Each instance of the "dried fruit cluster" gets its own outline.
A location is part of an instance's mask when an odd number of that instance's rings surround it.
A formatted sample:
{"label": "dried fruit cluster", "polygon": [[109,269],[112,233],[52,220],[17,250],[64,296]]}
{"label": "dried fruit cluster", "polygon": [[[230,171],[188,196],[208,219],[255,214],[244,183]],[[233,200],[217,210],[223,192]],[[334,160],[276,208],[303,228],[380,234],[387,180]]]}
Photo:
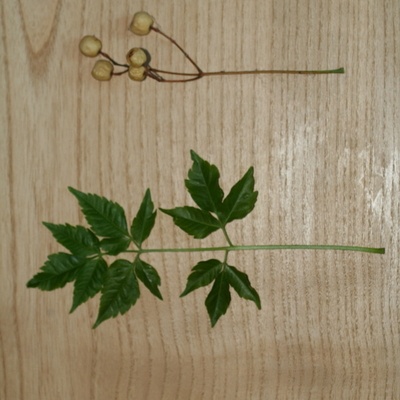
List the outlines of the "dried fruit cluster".
{"label": "dried fruit cluster", "polygon": [[[143,48],[137,47],[131,48],[126,55],[127,64],[118,63],[106,53],[102,51],[102,41],[93,35],[87,35],[81,39],[79,47],[82,54],[88,57],[95,57],[100,55],[107,59],[98,60],[95,64],[92,70],[92,75],[96,80],[103,81],[107,81],[116,75],[121,75],[127,73],[131,80],[140,82],[149,77],[161,82],[169,81],[160,76],[159,72],[175,74],[171,72],[158,70],[150,66],[150,61],[151,57],[149,51]],[[182,50],[178,44],[171,38],[166,35],[154,26],[155,20],[151,15],[143,11],[134,14],[134,15],[128,30],[137,35],[142,36],[149,34],[152,30],[161,34],[175,44]],[[188,74],[198,80],[201,70],[196,66],[198,70],[198,74]],[[118,72],[113,71],[115,66],[124,68]],[[184,80],[193,80],[189,78]]]}
{"label": "dried fruit cluster", "polygon": [[[174,39],[163,32],[155,25],[155,19],[148,13],[143,10],[134,14],[129,29],[132,33],[141,36],[147,35],[152,31],[161,35],[172,43],[185,57],[193,66],[196,71],[192,73],[169,71],[151,67],[150,63],[151,57],[149,51],[143,48],[136,47],[132,48],[127,52],[126,57],[127,63],[119,63],[106,53],[102,51],[102,41],[95,36],[91,35],[84,36],[81,40],[79,47],[82,54],[88,57],[95,57],[100,55],[104,58],[96,62],[92,70],[92,75],[96,80],[103,81],[108,81],[114,76],[122,75],[127,73],[131,80],[140,82],[145,80],[148,77],[160,82],[187,82],[197,80],[206,76],[227,75],[270,74],[274,73],[287,74],[313,74],[344,73],[344,69],[303,71],[295,70],[263,70],[241,71],[225,71],[207,72],[203,71],[189,55]],[[115,67],[123,68],[119,71],[114,71]],[[168,79],[163,75],[169,75]]]}

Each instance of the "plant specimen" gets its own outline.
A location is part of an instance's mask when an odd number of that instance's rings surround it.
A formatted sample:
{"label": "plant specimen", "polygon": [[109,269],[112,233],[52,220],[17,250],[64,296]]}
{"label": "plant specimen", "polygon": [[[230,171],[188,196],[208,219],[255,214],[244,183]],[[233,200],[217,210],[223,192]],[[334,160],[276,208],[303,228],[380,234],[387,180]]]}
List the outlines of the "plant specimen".
{"label": "plant specimen", "polygon": [[[321,74],[344,73],[344,68],[333,69],[329,70],[261,70],[239,71],[203,71],[188,53],[171,37],[163,32],[155,23],[155,19],[145,11],[140,11],[135,14],[130,25],[129,30],[135,34],[141,36],[148,35],[151,31],[161,35],[172,43],[194,67],[196,72],[190,73],[162,70],[164,69],[154,68],[150,65],[151,57],[149,51],[145,49],[136,47],[131,49],[127,52],[126,59],[127,63],[120,63],[116,61],[109,55],[102,50],[102,42],[96,37],[91,35],[85,36],[81,39],[79,47],[82,54],[89,57],[95,57],[99,55],[105,58],[101,60],[104,64],[95,64],[92,71],[92,76],[96,79],[102,81],[109,80],[114,76],[119,76],[127,73],[130,79],[137,81],[143,81],[148,77],[160,82],[167,83],[188,82],[211,76],[262,74]],[[120,68],[119,72],[114,72],[114,67]],[[104,63],[108,64],[107,68]]]}
{"label": "plant specimen", "polygon": [[[124,209],[118,204],[103,197],[68,188],[77,200],[90,228],[78,225],[44,223],[57,241],[69,251],[50,254],[39,272],[27,283],[28,287],[49,291],[64,287],[67,283],[74,282],[74,288],[71,312],[97,294],[101,293],[99,312],[93,328],[108,319],[127,312],[140,297],[141,285],[145,286],[153,295],[162,300],[160,289],[161,279],[156,269],[146,261],[146,254],[157,253],[209,252],[222,253],[223,257],[199,261],[192,269],[181,297],[201,287],[213,284],[205,301],[212,327],[226,313],[231,301],[231,288],[241,297],[254,302],[258,309],[262,308],[260,297],[246,274],[230,264],[229,253],[237,251],[253,251],[301,249],[314,250],[340,250],[384,254],[385,248],[327,245],[234,245],[227,231],[228,224],[235,220],[243,219],[254,209],[258,194],[254,189],[255,184],[253,167],[249,168],[225,196],[219,183],[220,173],[217,167],[191,151],[192,164],[184,184],[196,206],[183,206],[170,209],[160,208],[161,212],[172,217],[175,225],[194,238],[202,239],[219,230],[223,233],[227,244],[217,247],[162,248],[148,248],[144,246],[155,225],[157,213],[152,200],[150,190],[146,191],[137,213],[128,227]],[[119,258],[123,253],[125,258]]]}

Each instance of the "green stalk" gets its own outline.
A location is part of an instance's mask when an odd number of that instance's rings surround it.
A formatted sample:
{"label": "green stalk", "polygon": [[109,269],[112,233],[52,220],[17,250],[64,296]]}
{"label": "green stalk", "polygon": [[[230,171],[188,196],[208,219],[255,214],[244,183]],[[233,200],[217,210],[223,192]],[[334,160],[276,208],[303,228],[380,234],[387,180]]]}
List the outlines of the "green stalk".
{"label": "green stalk", "polygon": [[292,245],[250,245],[228,246],[204,247],[182,248],[155,248],[136,250],[129,250],[125,252],[142,253],[187,253],[198,252],[245,251],[253,250],[254,251],[265,250],[269,251],[274,250],[322,250],[345,251],[362,252],[366,253],[385,254],[385,248],[378,248],[354,246],[330,245],[298,245],[294,244]]}

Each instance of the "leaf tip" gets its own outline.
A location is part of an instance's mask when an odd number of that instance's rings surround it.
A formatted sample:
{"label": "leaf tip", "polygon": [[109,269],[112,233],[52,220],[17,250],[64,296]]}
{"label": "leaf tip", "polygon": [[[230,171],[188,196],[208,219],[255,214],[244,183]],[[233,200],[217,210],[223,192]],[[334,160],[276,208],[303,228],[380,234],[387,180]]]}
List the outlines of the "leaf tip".
{"label": "leaf tip", "polygon": [[97,319],[95,322],[92,326],[92,329],[96,329],[103,321],[104,323],[104,319],[102,317],[101,319],[99,315]]}
{"label": "leaf tip", "polygon": [[204,161],[194,150],[190,150],[190,153],[192,161],[198,163],[202,163],[200,162]]}
{"label": "leaf tip", "polygon": [[84,194],[84,193],[70,186],[68,186],[68,189],[71,194],[73,194],[79,201],[79,196]]}
{"label": "leaf tip", "polygon": [[190,153],[192,160],[194,156],[195,158],[197,155],[195,151],[191,149],[190,152]]}
{"label": "leaf tip", "polygon": [[32,278],[26,283],[26,287],[29,288],[36,288],[36,285],[34,283],[34,278]]}
{"label": "leaf tip", "polygon": [[171,213],[173,209],[167,209],[160,207],[158,208],[162,213],[172,216]]}
{"label": "leaf tip", "polygon": [[213,321],[215,320],[211,320],[211,328],[214,328],[218,320]]}

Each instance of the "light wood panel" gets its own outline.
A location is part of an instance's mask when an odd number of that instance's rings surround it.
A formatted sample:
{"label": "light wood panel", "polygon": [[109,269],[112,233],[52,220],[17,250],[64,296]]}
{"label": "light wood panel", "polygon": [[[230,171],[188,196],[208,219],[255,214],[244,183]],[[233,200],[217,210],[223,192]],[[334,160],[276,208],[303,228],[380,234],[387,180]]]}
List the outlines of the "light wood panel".
{"label": "light wood panel", "polygon": [[[388,0],[193,1],[53,1],[5,0],[0,3],[1,247],[0,399],[105,399],[400,399],[399,301],[400,297],[399,248],[400,88],[399,1]],[[67,190],[68,186],[110,197],[124,206],[132,218],[146,188],[150,188],[157,206],[170,207],[190,201],[182,185],[190,164],[190,148],[220,167],[224,187],[228,187],[253,164],[260,197],[255,210],[246,220],[235,223],[230,232],[235,243],[308,243],[386,246],[386,256],[331,252],[262,252],[232,255],[232,263],[247,272],[260,294],[263,307],[261,311],[234,295],[229,311],[211,330],[204,305],[207,288],[179,299],[191,266],[201,259],[201,255],[161,255],[148,257],[162,275],[163,303],[145,293],[131,311],[92,330],[99,299],[94,299],[69,316],[72,291],[71,287],[50,293],[26,289],[25,285],[51,252],[60,250],[40,221],[83,223],[76,203]],[[148,81],[138,85],[122,77],[102,84],[89,77],[93,61],[82,57],[76,48],[83,34],[95,34],[103,40],[105,50],[121,61],[129,48],[141,44],[152,52],[154,66],[179,70],[191,69],[168,43],[154,34],[140,39],[126,31],[132,14],[142,8],[151,12],[163,29],[183,45],[205,70],[270,68],[307,69],[346,67],[346,75],[212,77],[188,84],[169,85]],[[159,215],[149,246],[188,246],[198,244],[176,229],[166,215]],[[209,245],[224,244],[223,237],[217,234],[203,241]]]}

